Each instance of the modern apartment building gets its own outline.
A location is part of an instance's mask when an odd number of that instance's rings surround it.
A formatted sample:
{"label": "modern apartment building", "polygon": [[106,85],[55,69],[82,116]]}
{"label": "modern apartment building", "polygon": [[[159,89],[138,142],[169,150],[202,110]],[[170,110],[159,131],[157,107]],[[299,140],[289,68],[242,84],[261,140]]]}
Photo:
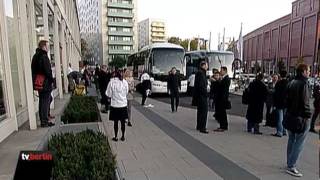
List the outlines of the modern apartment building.
{"label": "modern apartment building", "polygon": [[102,9],[101,7],[102,1],[100,0],[78,0],[78,7],[80,26],[80,31],[81,39],[85,40],[87,44],[88,51],[88,55],[82,58],[88,62],[92,65],[97,64],[102,64],[103,51],[102,44],[102,37],[101,30],[102,32],[101,23],[101,18],[102,14],[101,13]]}
{"label": "modern apartment building", "polygon": [[77,0],[0,0],[0,143],[11,134],[19,129],[24,124],[32,130],[37,129],[36,115],[38,110],[38,97],[37,92],[33,91],[31,69],[31,59],[35,52],[39,40],[48,40],[50,44],[50,49],[49,56],[56,79],[56,88],[53,92],[54,97],[63,98],[64,94],[68,91],[67,71],[69,62],[74,70],[78,70],[81,57],[80,40],[80,31],[76,1]]}
{"label": "modern apartment building", "polygon": [[139,39],[138,48],[140,49],[145,46],[148,45],[155,43],[167,42],[165,21],[164,23],[164,21],[150,19],[146,19],[138,23],[138,29]]}
{"label": "modern apartment building", "polygon": [[131,54],[137,51],[137,43],[138,45],[137,36],[137,0],[102,0],[102,32],[103,54],[103,63],[107,64],[112,61],[115,57],[119,56],[126,59]]}

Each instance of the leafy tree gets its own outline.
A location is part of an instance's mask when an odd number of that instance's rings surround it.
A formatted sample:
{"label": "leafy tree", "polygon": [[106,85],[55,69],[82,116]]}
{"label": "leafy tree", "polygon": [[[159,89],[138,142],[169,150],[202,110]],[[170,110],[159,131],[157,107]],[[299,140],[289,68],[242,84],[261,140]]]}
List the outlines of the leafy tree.
{"label": "leafy tree", "polygon": [[181,39],[178,37],[170,37],[168,41],[169,43],[178,44],[176,45],[181,45]]}
{"label": "leafy tree", "polygon": [[120,56],[116,56],[110,63],[109,61],[109,66],[111,66],[117,68],[121,68],[125,66],[126,64],[126,59]]}

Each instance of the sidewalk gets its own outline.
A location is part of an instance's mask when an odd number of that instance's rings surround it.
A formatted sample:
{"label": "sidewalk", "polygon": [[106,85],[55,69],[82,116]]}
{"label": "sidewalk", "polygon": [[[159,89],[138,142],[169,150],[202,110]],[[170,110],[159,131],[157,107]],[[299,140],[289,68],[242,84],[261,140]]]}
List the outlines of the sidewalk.
{"label": "sidewalk", "polygon": [[[55,131],[56,126],[49,128],[42,128],[38,127],[38,129],[33,131],[27,130],[20,130],[10,135],[7,139],[0,143],[0,180],[8,180],[13,179],[14,174],[18,159],[18,156],[21,150],[43,150],[43,148],[46,148],[46,138],[48,138],[52,132],[56,132]],[[67,103],[70,97],[69,95],[65,95],[65,99],[55,99],[55,109],[51,110],[52,114],[56,116],[56,119],[58,119],[62,112],[65,104]]]}
{"label": "sidewalk", "polygon": [[[149,180],[166,179],[208,179],[212,180],[219,179],[241,179],[239,176],[247,176],[252,179],[275,180],[273,179],[290,180],[294,178],[285,173],[285,169],[287,137],[277,138],[270,135],[275,130],[262,127],[263,136],[255,136],[245,132],[246,119],[235,116],[229,116],[230,130],[225,133],[213,133],[212,131],[207,135],[201,134],[195,130],[195,126],[196,110],[185,108],[180,108],[178,113],[171,113],[170,109],[170,105],[150,99],[147,102],[152,104],[156,107],[150,109],[146,109],[137,104],[132,109],[133,123],[133,127],[126,127],[126,142],[113,142],[111,143],[117,155],[117,159],[122,175],[126,180],[145,179]],[[318,135],[310,133],[306,141],[305,148],[299,161],[298,167],[304,175],[300,180],[309,180],[318,179],[319,174]],[[208,114],[208,126],[209,131],[214,129],[219,125],[213,120],[212,114]],[[113,135],[113,123],[107,120],[107,126],[110,142]],[[108,115],[104,115],[103,119],[107,119]],[[140,98],[136,98],[136,101],[140,102]],[[238,175],[238,177],[232,175]]]}

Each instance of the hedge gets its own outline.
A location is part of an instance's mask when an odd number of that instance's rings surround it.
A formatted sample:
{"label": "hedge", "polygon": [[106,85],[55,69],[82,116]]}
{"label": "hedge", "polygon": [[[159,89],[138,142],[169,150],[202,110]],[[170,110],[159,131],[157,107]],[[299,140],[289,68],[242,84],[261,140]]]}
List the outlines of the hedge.
{"label": "hedge", "polygon": [[100,132],[97,133],[91,130],[87,130],[76,134],[70,133],[61,134],[52,136],[50,140],[48,145],[48,149],[52,152],[54,158],[53,163],[53,179],[58,180],[115,180],[115,157],[112,153],[108,142],[105,135]]}
{"label": "hedge", "polygon": [[61,118],[61,121],[65,123],[65,124],[72,123],[95,122],[100,121],[99,110],[96,102],[94,98],[95,97],[85,96],[72,96],[69,103],[64,112]]}

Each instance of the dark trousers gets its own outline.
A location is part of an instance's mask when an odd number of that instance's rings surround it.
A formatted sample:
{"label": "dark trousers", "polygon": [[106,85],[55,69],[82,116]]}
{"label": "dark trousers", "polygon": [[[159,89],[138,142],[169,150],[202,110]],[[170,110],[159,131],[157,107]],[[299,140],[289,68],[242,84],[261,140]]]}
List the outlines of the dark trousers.
{"label": "dark trousers", "polygon": [[120,121],[121,122],[121,126],[122,136],[123,138],[125,134],[125,120],[115,120],[114,123],[114,129],[115,137],[119,136],[118,135],[118,122]]}
{"label": "dark trousers", "polygon": [[109,107],[108,98],[105,93],[106,89],[102,89],[100,90],[101,98],[101,104],[105,106],[105,110],[108,111]]}
{"label": "dark trousers", "polygon": [[218,122],[220,125],[220,129],[222,129],[227,130],[228,128],[228,123],[226,109],[219,107],[222,105],[216,104],[215,109],[215,117]]}
{"label": "dark trousers", "polygon": [[142,103],[140,104],[145,105],[145,102],[147,98],[147,92],[145,90],[142,94]]}
{"label": "dark trousers", "polygon": [[179,102],[179,94],[177,91],[176,93],[172,93],[170,94],[171,102],[171,109],[173,113],[176,109],[176,112],[178,110]]}
{"label": "dark trousers", "polygon": [[320,113],[320,108],[315,108],[311,121],[311,125],[310,129],[313,130],[314,130],[315,126],[315,122],[318,117]]}
{"label": "dark trousers", "polygon": [[196,125],[197,130],[206,130],[207,119],[208,109],[208,102],[206,99],[205,101],[199,100],[199,102],[197,108],[197,127]]}
{"label": "dark trousers", "polygon": [[251,121],[248,121],[247,124],[247,130],[248,132],[252,132],[252,128],[253,129],[255,133],[260,132],[259,129],[259,123],[255,123]]}
{"label": "dark trousers", "polygon": [[265,116],[266,121],[266,125],[270,125],[270,118],[269,118],[271,113],[272,107],[272,105],[268,104],[266,104],[266,118]]}
{"label": "dark trousers", "polygon": [[41,123],[42,124],[47,124],[48,122],[48,117],[50,106],[50,101],[51,93],[50,91],[48,92],[39,92],[39,115]]}

